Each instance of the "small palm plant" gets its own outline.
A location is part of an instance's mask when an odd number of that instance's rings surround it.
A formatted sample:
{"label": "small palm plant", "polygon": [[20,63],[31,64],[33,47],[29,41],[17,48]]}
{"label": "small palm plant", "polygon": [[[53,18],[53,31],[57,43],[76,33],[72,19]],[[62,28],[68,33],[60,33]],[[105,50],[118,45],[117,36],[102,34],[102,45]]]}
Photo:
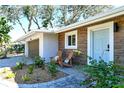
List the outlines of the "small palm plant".
{"label": "small palm plant", "polygon": [[48,69],[49,71],[52,76],[56,76],[57,70],[57,65],[56,65],[54,60],[51,60],[50,64],[48,65]]}

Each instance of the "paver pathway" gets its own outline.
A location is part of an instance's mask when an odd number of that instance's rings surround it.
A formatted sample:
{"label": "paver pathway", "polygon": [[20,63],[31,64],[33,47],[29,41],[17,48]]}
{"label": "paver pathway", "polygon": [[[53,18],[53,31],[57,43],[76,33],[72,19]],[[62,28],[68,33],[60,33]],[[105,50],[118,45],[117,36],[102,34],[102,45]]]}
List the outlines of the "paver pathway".
{"label": "paver pathway", "polygon": [[[69,74],[68,76],[52,81],[48,82],[33,84],[22,84],[12,83],[5,80],[6,81],[1,81],[0,79],[0,87],[12,87],[27,88],[77,88],[86,87],[84,86],[80,86],[80,82],[84,80],[85,80],[85,76],[81,73],[76,70],[77,69],[71,68],[63,68],[59,67],[58,69],[61,71],[65,72],[65,73]],[[16,65],[16,62],[21,60],[25,57],[21,57],[22,56],[18,57],[15,57],[7,59],[4,59],[0,60],[0,68],[6,67],[10,67],[9,68]],[[26,58],[28,64],[30,64],[33,62],[31,61],[33,60],[29,59]]]}

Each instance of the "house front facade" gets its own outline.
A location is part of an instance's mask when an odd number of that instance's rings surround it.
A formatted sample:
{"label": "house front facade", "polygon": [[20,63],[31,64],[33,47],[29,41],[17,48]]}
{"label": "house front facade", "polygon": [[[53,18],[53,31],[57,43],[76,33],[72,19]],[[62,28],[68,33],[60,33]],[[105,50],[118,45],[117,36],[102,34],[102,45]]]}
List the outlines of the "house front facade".
{"label": "house front facade", "polygon": [[40,56],[45,58],[46,59],[46,63],[47,62],[51,59],[49,58],[55,56],[58,50],[58,35],[53,32],[48,32],[50,31],[44,30],[42,28],[42,32],[41,30],[38,30],[32,31],[28,33],[19,39],[18,40],[19,43],[20,41],[24,43],[25,43],[25,56],[28,57],[35,58],[35,56]]}
{"label": "house front facade", "polygon": [[[56,31],[51,31],[51,33],[49,33],[49,31],[44,32],[44,31],[36,31],[32,32],[32,34],[29,33],[17,40],[20,41],[24,41],[25,43],[25,54],[26,56],[39,55],[48,59],[49,61],[49,58],[56,55],[58,50],[68,49],[75,50],[80,50],[84,55],[88,55],[89,56],[95,59],[99,60],[99,58],[101,58],[105,60],[106,62],[110,61],[114,61],[116,59],[120,60],[120,61],[123,65],[124,57],[124,7],[120,7],[111,11],[97,15],[81,22],[75,23],[66,27],[61,28]],[[88,64],[90,62],[89,61],[86,56],[84,56],[83,59],[82,63],[84,64]],[[34,51],[37,53],[32,53]],[[32,44],[29,43],[33,42],[32,43]],[[33,46],[34,44],[34,48]]]}

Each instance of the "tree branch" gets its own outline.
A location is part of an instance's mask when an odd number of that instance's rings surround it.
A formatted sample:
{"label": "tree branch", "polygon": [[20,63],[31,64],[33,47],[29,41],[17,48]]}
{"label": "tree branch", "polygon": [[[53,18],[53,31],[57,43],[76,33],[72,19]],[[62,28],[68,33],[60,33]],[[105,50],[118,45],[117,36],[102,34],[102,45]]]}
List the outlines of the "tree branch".
{"label": "tree branch", "polygon": [[34,17],[33,20],[33,21],[37,26],[39,30],[40,28],[40,26],[36,17]]}
{"label": "tree branch", "polygon": [[17,19],[18,22],[25,34],[27,33],[25,29],[19,19]]}

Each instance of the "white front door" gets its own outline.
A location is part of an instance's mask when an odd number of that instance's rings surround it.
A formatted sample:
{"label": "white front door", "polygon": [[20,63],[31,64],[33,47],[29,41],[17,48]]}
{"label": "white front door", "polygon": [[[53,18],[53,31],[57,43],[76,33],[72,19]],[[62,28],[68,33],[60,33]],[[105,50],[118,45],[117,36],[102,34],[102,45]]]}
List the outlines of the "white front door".
{"label": "white front door", "polygon": [[[87,46],[87,55],[95,59],[99,60],[101,58],[107,62],[110,61],[114,61],[114,33],[113,26],[113,22],[109,22],[102,24],[89,27],[88,28],[88,32],[87,37],[88,41]],[[88,65],[90,61],[88,57]]]}
{"label": "white front door", "polygon": [[103,29],[92,31],[92,57],[97,60],[101,59],[100,58],[106,61],[107,63],[109,60],[109,56],[110,52],[109,54],[110,49],[109,38],[109,28],[105,28],[107,29]]}

